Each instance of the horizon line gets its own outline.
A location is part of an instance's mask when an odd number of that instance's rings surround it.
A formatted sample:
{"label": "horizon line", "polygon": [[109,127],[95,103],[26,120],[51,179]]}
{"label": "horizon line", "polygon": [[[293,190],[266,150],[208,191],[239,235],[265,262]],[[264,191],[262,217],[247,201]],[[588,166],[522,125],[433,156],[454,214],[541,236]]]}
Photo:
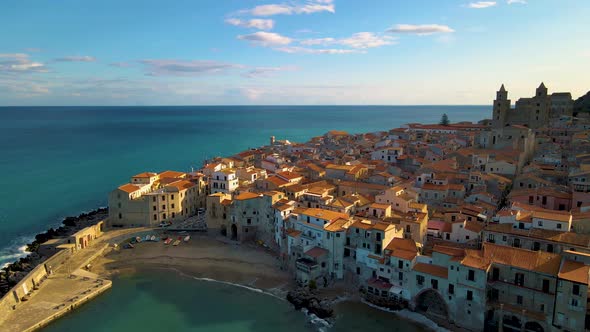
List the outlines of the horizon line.
{"label": "horizon line", "polygon": [[493,105],[483,104],[295,104],[291,105],[283,104],[202,104],[204,105],[194,104],[172,105],[160,104],[162,105],[0,105],[0,108],[15,107],[331,107],[335,106],[342,107],[403,107],[407,106],[411,107],[422,106],[466,106],[464,107],[475,106],[479,107],[486,106],[493,107]]}

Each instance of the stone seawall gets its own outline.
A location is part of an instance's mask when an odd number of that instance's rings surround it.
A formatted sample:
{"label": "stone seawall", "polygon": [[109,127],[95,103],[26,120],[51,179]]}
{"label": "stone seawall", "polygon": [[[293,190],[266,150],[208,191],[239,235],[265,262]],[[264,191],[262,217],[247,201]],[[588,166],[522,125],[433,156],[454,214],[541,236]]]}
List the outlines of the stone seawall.
{"label": "stone seawall", "polygon": [[55,320],[67,314],[82,305],[96,297],[112,287],[112,283],[110,280],[106,280],[102,286],[91,293],[81,298],[77,301],[66,307],[56,312],[52,315],[40,321],[35,325],[31,326],[22,332],[29,332],[37,330],[49,324]]}
{"label": "stone seawall", "polygon": [[7,293],[0,300],[0,324],[4,321],[9,313],[17,308],[22,301],[22,298],[34,296],[35,294],[47,279],[49,271],[48,267],[51,267],[53,271],[60,266],[71,256],[71,252],[68,250],[61,250],[61,251],[52,256],[37,266],[32,270],[18,283]]}

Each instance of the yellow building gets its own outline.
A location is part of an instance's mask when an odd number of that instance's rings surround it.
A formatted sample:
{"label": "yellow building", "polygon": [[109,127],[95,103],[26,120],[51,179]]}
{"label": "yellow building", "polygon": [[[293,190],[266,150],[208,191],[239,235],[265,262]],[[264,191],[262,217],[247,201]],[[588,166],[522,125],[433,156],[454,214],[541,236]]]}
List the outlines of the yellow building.
{"label": "yellow building", "polygon": [[166,171],[159,174],[151,173],[142,173],[132,177],[130,183],[125,184],[112,191],[109,195],[109,225],[117,227],[130,226],[156,226],[162,223],[172,223],[184,220],[196,214],[198,209],[205,207],[206,186],[202,175],[198,173],[187,173],[172,171]]}

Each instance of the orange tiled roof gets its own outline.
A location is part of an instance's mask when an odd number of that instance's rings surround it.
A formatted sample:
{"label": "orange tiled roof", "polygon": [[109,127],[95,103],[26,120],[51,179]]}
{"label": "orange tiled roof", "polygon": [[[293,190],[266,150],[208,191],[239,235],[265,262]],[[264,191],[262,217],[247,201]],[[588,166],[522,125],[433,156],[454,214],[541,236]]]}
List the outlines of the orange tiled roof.
{"label": "orange tiled roof", "polygon": [[248,192],[244,192],[242,193],[241,193],[234,198],[235,200],[239,200],[239,201],[252,199],[261,197],[261,195],[256,193]]}
{"label": "orange tiled roof", "polygon": [[128,193],[132,193],[140,189],[140,187],[130,184],[126,184],[119,187],[117,188]]}
{"label": "orange tiled roof", "polygon": [[425,273],[431,275],[442,278],[448,278],[448,269],[444,267],[430,264],[420,263],[418,263],[414,265],[414,271]]}
{"label": "orange tiled roof", "polygon": [[153,177],[157,175],[156,173],[148,172],[145,172],[138,174],[132,177],[135,178],[148,178]]}
{"label": "orange tiled roof", "polygon": [[568,260],[564,260],[560,269],[558,276],[559,278],[583,284],[588,285],[589,280],[590,266],[583,264],[584,263]]}

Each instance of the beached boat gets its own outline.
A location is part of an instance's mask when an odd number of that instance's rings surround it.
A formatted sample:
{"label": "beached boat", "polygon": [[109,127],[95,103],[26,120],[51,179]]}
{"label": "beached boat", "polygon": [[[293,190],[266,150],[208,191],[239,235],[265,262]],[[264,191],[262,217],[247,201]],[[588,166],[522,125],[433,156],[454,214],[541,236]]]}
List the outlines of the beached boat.
{"label": "beached boat", "polygon": [[144,241],[147,241],[145,242],[150,241],[150,235],[146,235],[144,239]]}
{"label": "beached boat", "polygon": [[175,242],[174,240],[173,246],[178,246],[180,244],[180,240],[176,240]]}
{"label": "beached boat", "polygon": [[138,243],[142,242],[142,241],[141,237],[137,236],[136,238],[136,242]]}
{"label": "beached boat", "polygon": [[184,242],[188,242],[190,239],[190,235],[186,235],[188,236],[184,237]]}
{"label": "beached boat", "polygon": [[172,239],[170,238],[166,238],[166,240],[164,242],[165,245],[169,245],[172,241]]}
{"label": "beached boat", "polygon": [[156,236],[154,235],[152,235],[150,239],[152,241],[156,241]]}
{"label": "beached boat", "polygon": [[127,243],[125,247],[125,248],[129,249],[133,249],[134,247],[131,243]]}

